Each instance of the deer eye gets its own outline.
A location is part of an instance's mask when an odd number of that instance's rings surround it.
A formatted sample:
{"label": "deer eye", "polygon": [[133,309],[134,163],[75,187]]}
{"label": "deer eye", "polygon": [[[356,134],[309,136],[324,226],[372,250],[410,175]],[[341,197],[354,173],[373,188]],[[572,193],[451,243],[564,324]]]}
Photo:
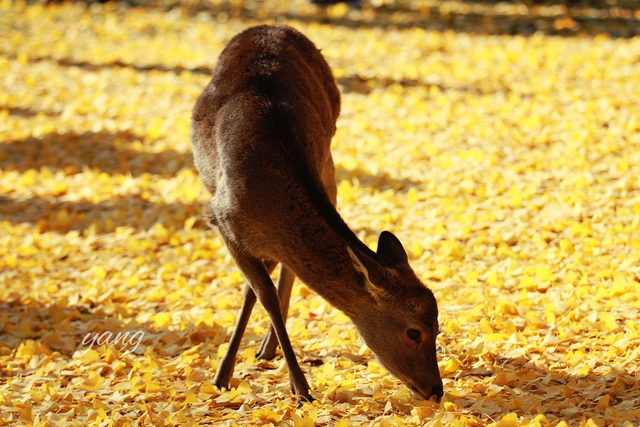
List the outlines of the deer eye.
{"label": "deer eye", "polygon": [[421,333],[419,330],[415,329],[408,329],[406,333],[408,338],[414,341],[419,341],[421,337]]}

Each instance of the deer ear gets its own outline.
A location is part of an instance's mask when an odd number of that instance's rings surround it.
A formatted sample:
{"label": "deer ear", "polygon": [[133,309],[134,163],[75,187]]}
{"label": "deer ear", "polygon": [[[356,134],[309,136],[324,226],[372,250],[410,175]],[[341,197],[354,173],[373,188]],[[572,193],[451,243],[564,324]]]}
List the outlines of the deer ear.
{"label": "deer ear", "polygon": [[408,265],[408,257],[400,241],[395,235],[388,231],[383,231],[379,236],[377,254],[392,266],[404,265]]}
{"label": "deer ear", "polygon": [[375,283],[380,283],[380,274],[382,274],[382,266],[377,265],[376,261],[358,251],[358,255],[349,245],[346,248],[351,259],[356,272],[362,276],[365,290],[377,301],[378,301],[386,296],[387,292],[384,288]]}

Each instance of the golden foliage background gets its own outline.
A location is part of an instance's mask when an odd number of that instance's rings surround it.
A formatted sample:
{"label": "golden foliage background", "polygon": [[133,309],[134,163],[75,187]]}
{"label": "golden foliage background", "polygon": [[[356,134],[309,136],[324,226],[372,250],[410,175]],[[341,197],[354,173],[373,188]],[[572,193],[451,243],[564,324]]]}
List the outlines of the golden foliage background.
{"label": "golden foliage background", "polygon": [[[0,425],[80,425],[441,426],[571,426],[638,425],[640,421],[639,345],[640,313],[640,39],[635,36],[640,12],[630,2],[606,8],[557,4],[437,1],[365,4],[359,11],[343,4],[321,9],[302,1],[158,3],[153,7],[72,3],[41,5],[1,0],[0,11]],[[393,230],[405,244],[416,272],[436,293],[441,310],[440,363],[446,394],[441,403],[412,401],[409,391],[376,363],[346,318],[300,284],[294,289],[288,329],[318,401],[300,406],[290,395],[284,362],[258,362],[254,351],[269,323],[263,311],[257,308],[245,338],[231,391],[219,391],[210,382],[236,314],[243,280],[214,231],[206,231],[198,215],[208,197],[193,168],[189,145],[190,110],[226,41],[244,28],[262,22],[287,22],[304,32],[323,50],[344,95],[334,148],[339,186],[339,209],[349,225],[372,247],[381,229]],[[138,348],[108,335],[139,332],[144,336]],[[102,342],[89,346],[86,337],[103,337]]]}

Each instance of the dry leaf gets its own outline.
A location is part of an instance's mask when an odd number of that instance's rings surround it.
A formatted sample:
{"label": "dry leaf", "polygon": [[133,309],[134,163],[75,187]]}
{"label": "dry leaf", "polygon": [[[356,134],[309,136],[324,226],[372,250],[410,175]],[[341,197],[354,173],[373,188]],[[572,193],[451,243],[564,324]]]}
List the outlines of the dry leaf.
{"label": "dry leaf", "polygon": [[[640,83],[638,38],[640,11],[634,1],[584,2],[567,8],[562,2],[424,1],[364,1],[359,9],[343,2],[323,9],[304,1],[149,1],[159,7],[73,2],[0,2],[0,424],[128,426],[138,425],[295,426],[636,426],[640,424]],[[257,360],[256,352],[270,322],[263,309],[257,305],[242,341],[230,390],[221,390],[211,384],[236,320],[245,281],[216,232],[207,229],[201,213],[210,196],[200,182],[189,148],[191,110],[226,42],[245,27],[266,22],[288,22],[309,36],[323,50],[342,92],[341,115],[332,145],[338,188],[338,209],[347,223],[372,249],[381,230],[390,230],[401,238],[415,272],[434,291],[439,303],[438,363],[446,391],[442,402],[414,400],[409,390],[377,363],[348,319],[299,282],[294,288],[287,327],[316,401],[308,405],[291,396],[287,371],[279,352],[275,361]]]}

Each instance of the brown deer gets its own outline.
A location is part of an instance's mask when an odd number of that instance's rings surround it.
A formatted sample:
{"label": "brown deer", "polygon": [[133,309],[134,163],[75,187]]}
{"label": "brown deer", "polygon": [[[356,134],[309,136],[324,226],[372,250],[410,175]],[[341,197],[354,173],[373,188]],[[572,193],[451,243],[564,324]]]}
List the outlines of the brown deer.
{"label": "brown deer", "polygon": [[[280,345],[289,370],[289,378],[294,394],[312,401],[309,386],[295,356],[285,325],[292,285],[296,276],[329,302],[351,318],[366,343],[384,367],[408,386],[416,397],[428,399],[433,395],[443,396],[443,388],[436,359],[436,336],[438,332],[438,308],[433,293],[421,283],[411,268],[401,242],[391,233],[384,230],[379,237],[377,254],[362,243],[348,227],[335,209],[337,190],[330,146],[340,108],[340,95],[331,71],[320,52],[308,38],[291,27],[262,25],[245,30],[230,41],[221,54],[212,79],[194,105],[192,123],[192,142],[195,164],[212,198],[205,208],[205,216],[210,225],[217,227],[232,257],[247,279],[242,306],[226,353],[221,360],[213,383],[222,388],[229,388],[240,341],[257,298],[270,316],[271,326],[258,354],[262,358],[271,359]],[[277,291],[269,275],[277,263],[281,264]]]}

